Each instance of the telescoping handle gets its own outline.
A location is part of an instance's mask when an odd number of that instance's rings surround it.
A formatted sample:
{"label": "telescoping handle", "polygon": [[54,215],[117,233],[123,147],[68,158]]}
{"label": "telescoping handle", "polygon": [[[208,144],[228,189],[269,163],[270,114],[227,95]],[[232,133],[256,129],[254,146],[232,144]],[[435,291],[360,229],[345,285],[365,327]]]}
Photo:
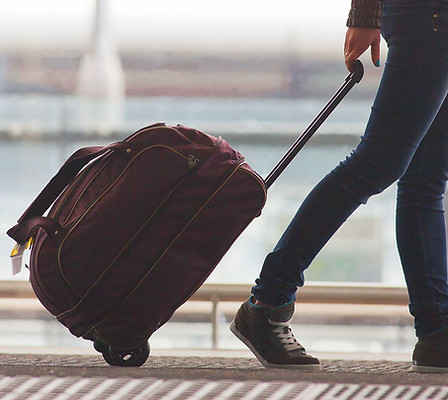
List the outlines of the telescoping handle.
{"label": "telescoping handle", "polygon": [[330,99],[311,123],[299,137],[294,142],[288,150],[264,180],[266,188],[269,188],[290,163],[298,153],[327,118],[352,88],[356,84],[360,82],[364,74],[364,67],[360,60],[355,60],[355,71],[347,76],[344,82]]}

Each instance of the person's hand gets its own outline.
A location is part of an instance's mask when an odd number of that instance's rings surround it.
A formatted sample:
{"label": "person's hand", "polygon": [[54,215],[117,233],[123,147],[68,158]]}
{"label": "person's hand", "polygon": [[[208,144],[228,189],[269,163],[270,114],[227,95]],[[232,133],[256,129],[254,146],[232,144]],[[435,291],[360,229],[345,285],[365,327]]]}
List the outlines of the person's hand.
{"label": "person's hand", "polygon": [[378,67],[380,66],[380,29],[350,27],[347,30],[345,39],[344,52],[345,64],[348,70],[353,73],[355,69],[354,65],[354,61],[358,58],[370,47],[371,49],[371,56],[373,64]]}

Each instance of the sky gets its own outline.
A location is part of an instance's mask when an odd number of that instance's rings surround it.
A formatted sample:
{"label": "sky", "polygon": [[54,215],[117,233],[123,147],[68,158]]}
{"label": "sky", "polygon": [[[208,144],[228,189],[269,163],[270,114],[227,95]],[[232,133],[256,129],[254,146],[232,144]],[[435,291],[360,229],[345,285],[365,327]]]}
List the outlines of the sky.
{"label": "sky", "polygon": [[[162,1],[140,0],[108,0],[114,37],[118,47],[153,49],[169,48],[189,50],[193,49],[206,50],[215,49],[239,51],[263,50],[274,51],[291,47],[322,54],[342,52],[346,19],[351,0],[321,0],[317,1],[301,0],[227,0],[223,1],[209,0],[166,0]],[[95,0],[16,0],[12,1],[1,0],[0,5],[0,49],[11,48],[55,48],[66,47],[83,48],[89,43],[95,4]]]}

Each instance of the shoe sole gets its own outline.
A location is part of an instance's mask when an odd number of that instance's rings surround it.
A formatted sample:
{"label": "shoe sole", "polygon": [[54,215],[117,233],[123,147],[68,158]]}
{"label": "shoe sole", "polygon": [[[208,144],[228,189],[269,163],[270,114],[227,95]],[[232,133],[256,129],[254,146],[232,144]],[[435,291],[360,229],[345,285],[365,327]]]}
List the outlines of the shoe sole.
{"label": "shoe sole", "polygon": [[427,366],[423,365],[413,364],[411,370],[412,372],[423,373],[448,373],[448,367],[439,367]]}
{"label": "shoe sole", "polygon": [[248,339],[239,332],[234,321],[232,321],[229,328],[232,333],[247,346],[256,357],[262,365],[268,368],[278,368],[285,369],[304,370],[314,371],[322,369],[320,364],[305,364],[301,365],[295,364],[273,364],[266,361],[256,350],[248,340]]}

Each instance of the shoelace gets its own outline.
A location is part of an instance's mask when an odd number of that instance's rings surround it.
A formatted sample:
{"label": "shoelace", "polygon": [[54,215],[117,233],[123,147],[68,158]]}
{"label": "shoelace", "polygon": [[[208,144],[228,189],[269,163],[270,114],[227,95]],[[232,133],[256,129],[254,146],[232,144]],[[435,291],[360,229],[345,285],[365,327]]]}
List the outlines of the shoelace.
{"label": "shoelace", "polygon": [[285,322],[281,322],[273,321],[269,319],[268,323],[277,328],[272,329],[276,336],[283,345],[285,351],[304,350],[303,346],[297,341],[289,325],[290,325],[291,319]]}

